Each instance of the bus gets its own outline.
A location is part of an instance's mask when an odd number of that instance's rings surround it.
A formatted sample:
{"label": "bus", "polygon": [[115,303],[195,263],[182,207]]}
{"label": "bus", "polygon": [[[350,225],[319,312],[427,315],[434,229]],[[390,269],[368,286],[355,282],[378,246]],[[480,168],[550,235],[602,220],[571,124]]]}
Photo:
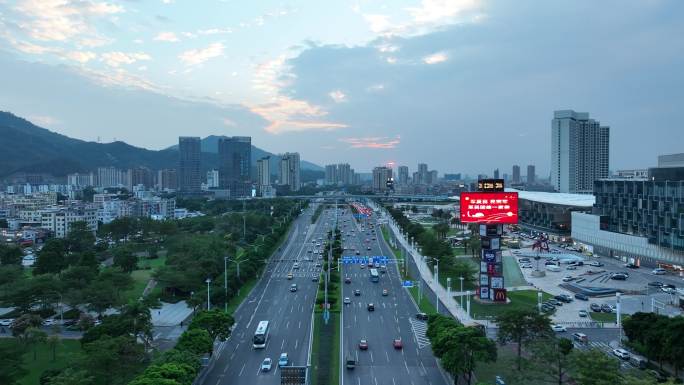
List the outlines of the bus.
{"label": "bus", "polygon": [[379,277],[378,270],[374,268],[370,269],[369,268],[370,274],[370,280],[373,282],[379,282]]}
{"label": "bus", "polygon": [[269,321],[260,321],[258,325],[255,333],[253,339],[253,346],[255,349],[260,348],[265,348],[267,342],[269,331]]}

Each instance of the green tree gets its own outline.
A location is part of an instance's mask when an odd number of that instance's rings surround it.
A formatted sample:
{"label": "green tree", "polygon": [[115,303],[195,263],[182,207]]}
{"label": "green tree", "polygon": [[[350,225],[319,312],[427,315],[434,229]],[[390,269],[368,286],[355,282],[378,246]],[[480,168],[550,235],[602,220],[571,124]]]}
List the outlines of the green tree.
{"label": "green tree", "polygon": [[530,355],[531,369],[525,372],[532,375],[527,377],[555,383],[561,385],[566,382],[567,373],[570,366],[570,354],[573,350],[573,343],[569,339],[563,338],[551,338],[537,340],[530,344]]}
{"label": "green tree", "polygon": [[684,317],[679,316],[674,318],[669,319],[666,332],[665,331],[666,338],[665,343],[669,358],[668,360],[670,361],[674,369],[674,377],[678,379],[680,370],[684,364]]}
{"label": "green tree", "polygon": [[207,331],[212,339],[213,341],[217,338],[223,341],[229,337],[231,333],[231,328],[234,323],[233,317],[217,309],[209,311],[202,311],[195,315],[189,327],[190,330],[199,328]]}
{"label": "green tree", "polygon": [[21,338],[28,329],[33,328],[39,328],[43,323],[43,319],[39,315],[27,313],[22,315],[18,318],[13,321],[10,327],[12,330],[13,337]]}
{"label": "green tree", "polygon": [[47,337],[46,342],[52,353],[52,362],[56,362],[56,353],[57,347],[61,344],[61,340],[57,334],[54,334]]}
{"label": "green tree", "polygon": [[487,338],[482,332],[475,328],[463,326],[451,326],[439,331],[432,342],[434,354],[439,357],[445,369],[453,375],[455,385],[459,384],[457,379],[461,376],[465,377],[468,385],[472,380],[472,372],[475,370],[477,362],[491,362],[496,361],[497,355],[497,351],[495,342]]}
{"label": "green tree", "polygon": [[182,334],[177,343],[177,349],[186,350],[199,355],[206,353],[211,353],[213,349],[213,341],[210,335],[206,330],[200,329],[192,329],[194,330],[189,330]]}
{"label": "green tree", "polygon": [[93,231],[89,230],[85,221],[77,221],[70,224],[68,234],[66,238],[66,241],[69,251],[79,253],[94,250],[95,238]]}
{"label": "green tree", "polygon": [[551,335],[550,320],[546,315],[541,315],[532,310],[522,309],[512,309],[502,313],[496,318],[496,322],[499,328],[497,336],[498,340],[501,344],[506,344],[512,342],[516,344],[517,352],[517,370],[521,370],[522,347],[523,345],[538,339],[547,337]]}
{"label": "green tree", "polygon": [[127,336],[111,337],[104,336],[93,342],[85,344],[83,348],[85,352],[83,365],[95,379],[97,384],[124,384],[137,374],[143,366],[144,354],[144,350],[143,346],[137,343],[133,337]]}
{"label": "green tree", "polygon": [[619,370],[620,362],[617,360],[596,349],[591,349],[587,351],[575,352],[572,357],[572,366],[574,370],[573,378],[579,385],[612,385],[620,383],[620,375]]}
{"label": "green tree", "polygon": [[20,338],[23,340],[27,347],[32,347],[33,353],[33,357],[34,361],[37,360],[37,349],[38,345],[45,342],[47,338],[47,333],[38,328],[34,327],[28,327],[24,332]]}
{"label": "green tree", "polygon": [[147,348],[152,342],[152,325],[150,309],[144,302],[134,301],[123,307],[121,313],[122,317],[132,324],[131,331],[136,338],[140,338],[144,343]]}
{"label": "green tree", "polygon": [[18,247],[14,246],[7,246],[0,243],[0,265],[21,265],[23,253]]}
{"label": "green tree", "polygon": [[24,370],[22,357],[24,350],[21,345],[14,343],[4,343],[0,345],[0,384],[16,384],[27,372],[25,368]]}
{"label": "green tree", "polygon": [[33,275],[39,275],[49,273],[58,273],[67,266],[66,259],[66,245],[63,240],[54,238],[49,240],[48,240],[38,254],[36,261],[33,268]]}
{"label": "green tree", "polygon": [[121,268],[123,272],[130,273],[137,269],[138,257],[133,254],[130,250],[126,249],[119,249],[114,254],[113,262],[114,266]]}
{"label": "green tree", "polygon": [[439,239],[444,239],[449,231],[450,230],[450,226],[445,222],[441,222],[432,226],[433,229],[437,235]]}
{"label": "green tree", "polygon": [[70,368],[68,368],[63,371],[55,376],[52,377],[47,384],[50,385],[94,385],[94,378],[88,374],[87,370],[81,370]]}

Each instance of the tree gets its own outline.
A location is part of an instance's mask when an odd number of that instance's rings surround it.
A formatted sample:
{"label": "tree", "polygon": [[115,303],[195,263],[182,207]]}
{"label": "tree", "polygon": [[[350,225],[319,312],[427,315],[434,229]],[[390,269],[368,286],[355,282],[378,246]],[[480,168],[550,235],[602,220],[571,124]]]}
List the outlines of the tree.
{"label": "tree", "polygon": [[14,246],[6,246],[0,243],[0,265],[21,265],[23,253],[18,247]]}
{"label": "tree", "polygon": [[194,330],[189,330],[182,334],[177,343],[177,349],[186,350],[199,355],[206,353],[211,353],[213,349],[213,340],[207,331],[202,329],[192,329]]}
{"label": "tree", "polygon": [[122,317],[132,324],[131,331],[136,338],[139,338],[144,341],[146,348],[152,343],[152,326],[150,309],[144,302],[134,301],[124,306],[121,313]]}
{"label": "tree", "polygon": [[56,362],[56,351],[61,342],[61,340],[57,334],[53,334],[48,337],[47,338],[46,342],[52,353],[52,362]]}
{"label": "tree", "polygon": [[26,369],[24,369],[23,364],[22,356],[24,352],[21,345],[14,343],[0,344],[0,384],[14,384],[27,373]]}
{"label": "tree", "polygon": [[95,378],[95,382],[99,384],[124,384],[134,376],[141,369],[144,357],[144,350],[143,346],[137,343],[133,337],[127,336],[122,336],[110,338],[104,335],[103,337],[93,342],[85,344],[83,348],[85,352],[84,359],[84,366]]}
{"label": "tree", "polygon": [[477,362],[492,362],[496,360],[497,354],[496,346],[495,342],[490,340],[479,330],[475,328],[457,325],[459,326],[448,326],[437,333],[436,337],[432,340],[433,350],[440,359],[445,369],[454,376],[454,382],[458,385],[458,377],[463,376],[467,379],[467,383],[470,384],[472,379],[472,373],[474,370]]}
{"label": "tree", "polygon": [[38,344],[46,342],[47,337],[47,333],[38,328],[34,327],[28,327],[22,335],[21,338],[27,346],[33,347],[33,357],[34,361],[37,360],[37,348]]}
{"label": "tree", "polygon": [[4,219],[0,219],[0,228],[6,229],[7,227],[8,229],[8,224],[7,220],[3,218]]}
{"label": "tree", "polygon": [[202,311],[195,315],[189,327],[190,330],[199,328],[207,331],[212,339],[213,341],[217,338],[223,341],[229,337],[231,333],[231,328],[234,323],[233,317],[217,309],[209,311]]}
{"label": "tree", "polygon": [[572,359],[572,366],[574,369],[574,373],[573,377],[579,385],[612,385],[620,383],[620,374],[619,372],[620,362],[617,360],[596,349],[589,349],[591,350],[574,353]]}
{"label": "tree", "polygon": [[684,317],[679,316],[674,318],[669,319],[666,332],[665,333],[666,336],[665,347],[668,353],[669,359],[674,369],[674,377],[679,378],[679,371],[684,364]]}
{"label": "tree", "polygon": [[520,309],[513,309],[502,313],[496,318],[496,322],[499,328],[497,337],[500,343],[505,344],[512,342],[517,344],[517,370],[521,370],[522,345],[541,338],[547,337],[551,335],[550,320],[546,315],[541,315],[532,310]]}
{"label": "tree", "polygon": [[570,364],[570,354],[573,349],[573,343],[569,339],[563,338],[552,338],[548,339],[541,339],[530,344],[532,370],[525,372],[537,375],[542,379],[561,385],[566,381],[566,377]]}
{"label": "tree", "polygon": [[445,222],[441,222],[432,226],[433,229],[437,235],[440,239],[444,239],[449,231],[450,230],[450,226]]}
{"label": "tree", "polygon": [[94,385],[94,378],[88,374],[87,370],[79,370],[71,368],[68,368],[63,371],[50,379],[47,385]]}
{"label": "tree", "polygon": [[77,253],[93,250],[95,243],[95,237],[92,231],[87,227],[87,223],[84,221],[76,221],[69,224],[68,234],[66,238],[66,243],[70,252]]}
{"label": "tree", "polygon": [[33,275],[39,275],[49,273],[58,273],[67,266],[65,255],[66,253],[66,245],[64,240],[54,238],[47,241],[39,253],[33,269]]}
{"label": "tree", "polygon": [[120,249],[115,252],[113,262],[114,266],[120,267],[124,272],[129,273],[137,269],[138,257],[133,254],[130,250],[124,249]]}
{"label": "tree", "polygon": [[38,315],[28,313],[30,314],[24,314],[19,317],[13,321],[10,327],[12,331],[13,336],[20,338],[29,328],[39,328],[43,323],[43,319]]}

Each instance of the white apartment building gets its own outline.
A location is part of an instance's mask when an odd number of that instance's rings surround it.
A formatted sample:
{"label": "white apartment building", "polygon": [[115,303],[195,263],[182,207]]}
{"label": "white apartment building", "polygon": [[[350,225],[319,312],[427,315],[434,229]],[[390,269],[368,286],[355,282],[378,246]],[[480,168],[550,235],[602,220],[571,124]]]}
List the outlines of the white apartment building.
{"label": "white apartment building", "polygon": [[589,118],[589,113],[570,110],[554,111],[554,117],[552,121],[551,152],[551,184],[557,192],[568,193],[592,193],[595,180],[608,178],[609,174],[609,126],[600,126],[600,122]]}
{"label": "white apartment building", "polygon": [[96,231],[98,226],[97,217],[97,210],[91,206],[85,206],[83,207],[58,207],[39,210],[41,217],[41,227],[50,231],[58,238],[65,238],[68,234],[72,223],[80,221],[86,222],[88,230]]}
{"label": "white apartment building", "polygon": [[280,185],[285,185],[289,186],[291,191],[297,191],[301,188],[300,175],[300,157],[299,153],[286,153],[281,156],[279,171],[279,181]]}

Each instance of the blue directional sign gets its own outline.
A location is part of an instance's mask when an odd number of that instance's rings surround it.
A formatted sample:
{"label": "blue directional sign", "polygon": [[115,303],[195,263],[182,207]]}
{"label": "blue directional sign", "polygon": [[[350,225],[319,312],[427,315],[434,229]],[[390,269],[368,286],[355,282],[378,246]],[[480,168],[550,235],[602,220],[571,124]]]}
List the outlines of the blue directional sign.
{"label": "blue directional sign", "polygon": [[342,256],[341,259],[343,264],[361,264],[376,263],[386,265],[395,261],[390,259],[386,256]]}

